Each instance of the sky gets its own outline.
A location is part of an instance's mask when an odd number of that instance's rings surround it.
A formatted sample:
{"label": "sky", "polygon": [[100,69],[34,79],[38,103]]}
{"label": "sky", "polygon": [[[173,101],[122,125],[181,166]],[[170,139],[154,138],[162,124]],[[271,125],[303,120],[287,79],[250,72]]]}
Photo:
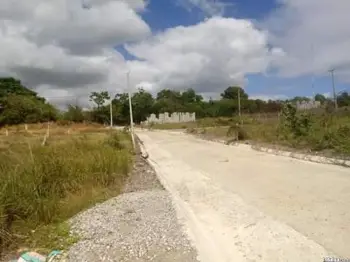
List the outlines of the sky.
{"label": "sky", "polygon": [[350,31],[349,0],[123,0],[1,0],[0,11],[0,76],[12,76],[20,79],[27,86],[56,104],[66,104],[71,100],[86,104],[90,92],[106,90],[113,94],[126,91],[126,75],[130,70],[130,87],[134,91],[141,87],[155,94],[164,87],[181,91],[192,87],[206,98],[217,98],[224,89],[232,85],[241,85],[251,97],[263,99],[282,99],[295,96],[311,96],[316,93],[331,95],[332,83],[328,70],[335,69],[335,81],[337,92],[350,89]]}

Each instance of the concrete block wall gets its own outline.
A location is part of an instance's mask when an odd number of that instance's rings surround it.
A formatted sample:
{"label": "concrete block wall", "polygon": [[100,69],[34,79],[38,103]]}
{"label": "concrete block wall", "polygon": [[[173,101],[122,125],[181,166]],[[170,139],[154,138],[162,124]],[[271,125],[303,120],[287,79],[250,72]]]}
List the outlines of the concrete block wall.
{"label": "concrete block wall", "polygon": [[191,113],[187,112],[183,113],[184,112],[175,112],[171,114],[170,114],[167,112],[163,113],[160,113],[158,117],[154,114],[151,114],[143,124],[158,123],[177,123],[188,122],[192,122],[196,121],[196,117],[195,113]]}
{"label": "concrete block wall", "polygon": [[311,100],[313,101],[300,101],[302,102],[297,101],[296,106],[297,110],[307,110],[321,107],[321,103],[319,101],[315,101]]}

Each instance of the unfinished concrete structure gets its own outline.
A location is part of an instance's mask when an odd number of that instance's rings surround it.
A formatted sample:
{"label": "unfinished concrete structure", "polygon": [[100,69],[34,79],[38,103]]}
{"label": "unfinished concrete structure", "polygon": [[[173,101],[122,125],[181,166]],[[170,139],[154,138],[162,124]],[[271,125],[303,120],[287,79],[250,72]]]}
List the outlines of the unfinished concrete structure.
{"label": "unfinished concrete structure", "polygon": [[144,123],[144,124],[157,123],[175,123],[188,122],[192,122],[196,121],[196,117],[195,113],[181,112],[175,112],[171,114],[170,114],[167,112],[163,113],[161,113],[157,118],[156,114],[151,114]]}
{"label": "unfinished concrete structure", "polygon": [[302,102],[298,101],[296,102],[296,106],[297,110],[308,110],[321,107],[321,103],[318,101],[310,100],[312,101],[300,101]]}

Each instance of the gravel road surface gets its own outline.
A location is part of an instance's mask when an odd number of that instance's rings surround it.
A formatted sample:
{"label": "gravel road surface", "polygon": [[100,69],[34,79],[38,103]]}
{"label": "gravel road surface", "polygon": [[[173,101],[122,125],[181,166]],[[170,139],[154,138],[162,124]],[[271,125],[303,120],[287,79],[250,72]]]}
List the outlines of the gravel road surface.
{"label": "gravel road surface", "polygon": [[149,154],[149,159],[156,171],[162,183],[171,194],[180,220],[185,226],[192,243],[196,246],[200,262],[247,261],[323,261],[324,256],[350,257],[350,214],[349,210],[350,198],[350,168],[312,163],[255,151],[246,146],[229,146],[199,139],[179,132],[141,131],[137,132]]}
{"label": "gravel road surface", "polygon": [[121,195],[96,206],[78,215],[71,220],[73,232],[77,233],[83,238],[69,250],[68,255],[63,261],[78,262],[82,261],[91,262],[101,261],[130,262],[143,262],[147,261],[164,262],[197,262],[197,254],[178,220],[169,194],[160,183],[154,171],[146,161],[137,155],[134,168]]}

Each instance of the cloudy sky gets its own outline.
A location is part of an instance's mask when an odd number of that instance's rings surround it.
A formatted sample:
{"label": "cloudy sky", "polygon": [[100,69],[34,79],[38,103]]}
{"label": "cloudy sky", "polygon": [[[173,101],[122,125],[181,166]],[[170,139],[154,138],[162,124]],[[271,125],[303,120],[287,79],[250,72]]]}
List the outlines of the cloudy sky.
{"label": "cloudy sky", "polygon": [[335,68],[337,89],[341,91],[350,87],[350,0],[146,0],[1,0],[0,11],[0,76],[13,76],[21,79],[24,84],[55,103],[64,103],[71,99],[85,101],[91,91],[109,90],[112,94],[125,91],[127,70],[131,72],[131,86],[135,88],[141,86],[154,93],[163,87],[180,90],[191,87],[207,97],[214,97],[229,85],[239,84],[243,86],[251,96],[263,98],[281,98],[299,95],[310,96],[314,93],[328,93],[332,87],[328,69]]}

